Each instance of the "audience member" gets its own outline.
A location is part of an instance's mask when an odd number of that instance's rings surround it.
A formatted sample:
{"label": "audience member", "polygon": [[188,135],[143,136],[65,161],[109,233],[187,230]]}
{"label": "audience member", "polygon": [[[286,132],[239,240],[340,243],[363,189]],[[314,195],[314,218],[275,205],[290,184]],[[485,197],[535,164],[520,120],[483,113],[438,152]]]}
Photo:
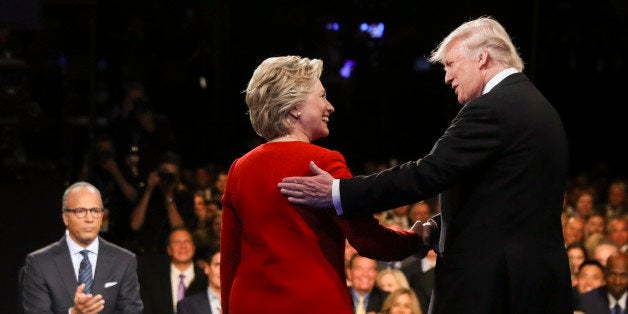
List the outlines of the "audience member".
{"label": "audience member", "polygon": [[212,198],[218,199],[222,199],[223,194],[224,194],[227,183],[228,175],[228,173],[224,171],[219,171],[216,176],[215,182],[214,182],[212,194]]}
{"label": "audience member", "polygon": [[406,276],[411,287],[417,296],[420,302],[421,308],[424,313],[427,313],[431,301],[432,291],[434,287],[435,274],[435,270],[437,255],[433,250],[430,250],[425,258],[421,259],[414,263],[408,263],[402,267],[402,270]]}
{"label": "audience member", "polygon": [[193,259],[195,250],[191,233],[183,227],[178,227],[172,230],[168,238],[167,254],[169,259],[160,254],[145,254],[140,256],[138,271],[141,288],[140,292],[145,306],[145,313],[158,314],[169,314],[176,313],[177,303],[185,296],[206,290],[208,280],[202,269],[195,266]]}
{"label": "audience member", "polygon": [[580,266],[584,261],[588,259],[587,256],[586,251],[583,245],[579,242],[575,242],[567,246],[567,252],[569,260],[571,273],[572,277],[572,286],[577,286],[577,281],[578,271]]}
{"label": "audience member", "polygon": [[604,314],[608,313],[615,314],[622,314],[626,312],[626,303],[628,287],[628,255],[625,253],[618,253],[608,258],[605,274],[606,285],[590,291],[586,293],[579,295],[576,305],[576,309],[580,310],[588,314]]}
{"label": "audience member", "polygon": [[422,221],[426,221],[435,214],[433,210],[431,205],[426,201],[420,201],[409,206],[408,215],[409,219],[413,222],[418,220]]}
{"label": "audience member", "polygon": [[593,190],[585,190],[580,193],[576,198],[574,206],[574,216],[582,218],[583,221],[587,219],[588,217],[596,212],[594,205],[595,205],[594,194]]}
{"label": "audience member", "polygon": [[623,217],[614,217],[609,220],[608,224],[607,233],[607,237],[616,244],[621,252],[625,252],[628,248],[628,221]]}
{"label": "audience member", "polygon": [[101,193],[104,207],[102,233],[107,239],[116,244],[126,246],[125,240],[129,238],[131,234],[129,217],[132,209],[137,201],[138,197],[139,181],[132,169],[132,165],[127,162],[126,158],[120,163],[112,137],[107,134],[101,134],[95,140],[83,163],[79,179],[93,184]]}
{"label": "audience member", "polygon": [[187,191],[179,189],[179,180],[180,158],[177,154],[167,153],[163,157],[156,171],[151,172],[147,179],[146,187],[138,203],[132,213],[131,220],[131,229],[137,232],[137,241],[134,249],[140,253],[161,253],[165,251],[168,236],[172,228],[181,227],[189,227],[194,224],[195,218],[193,207],[193,198]]}
{"label": "audience member", "polygon": [[177,314],[221,314],[221,303],[220,299],[221,295],[220,282],[220,250],[206,253],[206,262],[204,266],[204,271],[208,278],[208,283],[207,290],[184,297],[177,305]]}
{"label": "audience member", "polygon": [[127,116],[121,116],[117,119],[112,120],[110,128],[119,151],[136,151],[141,161],[140,175],[144,175],[153,169],[157,166],[158,158],[168,151],[176,150],[175,139],[168,117],[155,111],[147,97],[141,97],[134,100],[131,110]]}
{"label": "audience member", "polygon": [[563,235],[566,247],[572,243],[578,243],[583,241],[584,231],[584,220],[579,217],[570,217],[566,222],[563,227]]}
{"label": "audience member", "polygon": [[210,211],[209,204],[205,199],[202,191],[196,191],[194,194],[194,211],[196,215],[195,223],[191,230],[196,248],[195,261],[199,267],[203,268],[205,263],[206,255],[219,241],[212,241],[214,236],[213,226],[213,221],[217,213],[215,202]]}
{"label": "audience member", "polygon": [[413,290],[408,288],[400,288],[389,295],[386,299],[383,304],[381,314],[421,314],[423,313],[421,309],[419,301]]}
{"label": "audience member", "polygon": [[593,260],[585,260],[580,266],[578,273],[578,282],[576,288],[578,294],[582,294],[598,288],[605,284],[604,273],[604,266],[597,261]]}
{"label": "audience member", "polygon": [[352,286],[348,287],[354,306],[354,313],[380,313],[384,301],[389,294],[376,286],[377,268],[377,261],[370,258],[354,254],[349,263],[349,268],[346,276],[351,280]]}
{"label": "audience member", "polygon": [[398,207],[385,211],[383,218],[386,221],[393,222],[399,225],[403,230],[409,230],[413,223],[408,216],[409,208],[408,204],[403,206]]}
{"label": "audience member", "polygon": [[140,288],[136,271],[137,263],[134,255],[130,252],[104,240],[98,236],[102,221],[103,205],[100,193],[97,188],[87,182],[77,182],[68,187],[63,194],[62,203],[62,218],[67,229],[62,240],[27,255],[23,276],[22,299],[24,313],[68,313],[72,314],[85,313],[142,313],[143,307],[140,297]]}
{"label": "audience member", "polygon": [[595,213],[590,215],[585,222],[584,227],[584,235],[585,239],[589,237],[593,234],[600,234],[605,235],[606,225],[606,220],[605,216],[599,213]]}
{"label": "audience member", "polygon": [[609,256],[613,255],[619,252],[619,247],[613,242],[607,239],[601,239],[597,244],[594,249],[593,253],[592,258],[600,263],[601,265],[606,266],[606,262]]}
{"label": "audience member", "polygon": [[617,180],[612,182],[609,186],[607,193],[607,202],[603,205],[604,214],[608,217],[616,217],[623,216],[628,214],[628,208],[626,208],[626,200],[627,186],[625,180]]}
{"label": "audience member", "polygon": [[401,270],[388,268],[379,271],[376,278],[376,283],[379,288],[384,291],[389,293],[394,291],[400,288],[410,288],[408,281],[405,275]]}
{"label": "audience member", "polygon": [[194,169],[193,177],[193,181],[191,185],[191,189],[196,193],[200,193],[203,197],[206,202],[211,199],[213,195],[213,177],[210,171],[207,166],[201,166],[203,167],[198,167]]}

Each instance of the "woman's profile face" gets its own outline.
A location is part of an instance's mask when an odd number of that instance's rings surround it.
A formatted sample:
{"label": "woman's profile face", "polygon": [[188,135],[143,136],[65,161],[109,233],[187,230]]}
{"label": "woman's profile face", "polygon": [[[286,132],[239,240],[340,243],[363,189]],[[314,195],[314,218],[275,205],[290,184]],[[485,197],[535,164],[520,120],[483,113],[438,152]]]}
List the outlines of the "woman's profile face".
{"label": "woman's profile face", "polygon": [[302,104],[295,109],[300,113],[294,128],[306,135],[310,142],[322,137],[329,135],[328,123],[330,114],[335,110],[326,97],[326,92],[320,80],[317,80],[314,86],[314,90],[310,93]]}

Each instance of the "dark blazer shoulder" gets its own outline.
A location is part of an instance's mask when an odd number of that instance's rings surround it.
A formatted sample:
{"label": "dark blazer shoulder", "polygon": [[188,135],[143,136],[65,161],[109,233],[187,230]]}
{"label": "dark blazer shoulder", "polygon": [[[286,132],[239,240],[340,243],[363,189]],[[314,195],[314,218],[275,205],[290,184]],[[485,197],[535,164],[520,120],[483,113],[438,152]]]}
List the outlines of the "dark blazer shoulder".
{"label": "dark blazer shoulder", "polygon": [[192,314],[211,313],[211,306],[206,289],[205,291],[196,293],[185,297],[177,303],[177,314]]}
{"label": "dark blazer shoulder", "polygon": [[593,290],[579,295],[577,299],[576,309],[583,311],[586,313],[608,313],[609,310],[608,291],[605,285],[601,287]]}

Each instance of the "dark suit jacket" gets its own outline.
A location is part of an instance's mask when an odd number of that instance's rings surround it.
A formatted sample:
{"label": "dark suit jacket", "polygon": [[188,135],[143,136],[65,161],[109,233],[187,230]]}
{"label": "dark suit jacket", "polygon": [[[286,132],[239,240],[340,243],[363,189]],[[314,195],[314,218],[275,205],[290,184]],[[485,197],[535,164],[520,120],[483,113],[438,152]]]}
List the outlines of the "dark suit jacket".
{"label": "dark suit jacket", "polygon": [[[71,260],[69,249],[64,236],[60,241],[27,255],[24,271],[22,297],[24,313],[62,313],[66,314],[73,305],[74,296],[78,283]],[[102,313],[142,313],[143,306],[139,293],[139,286],[137,276],[137,263],[134,255],[126,250],[99,238],[99,249],[91,294],[101,294],[105,302]]]}
{"label": "dark suit jacket", "polygon": [[205,291],[196,293],[188,296],[179,301],[177,305],[177,314],[211,314],[211,310],[210,301],[208,297],[207,291]]}
{"label": "dark suit jacket", "polygon": [[[369,295],[368,300],[365,311],[367,312],[373,312],[380,313],[382,309],[383,304],[387,297],[388,293],[380,289],[376,286],[374,286]],[[349,292],[351,296],[353,296],[351,287],[349,287]],[[353,311],[355,314],[355,305]]]}
{"label": "dark suit jacket", "polygon": [[587,314],[609,314],[609,308],[608,291],[605,285],[601,287],[596,289],[585,293],[578,296],[578,301],[576,305],[576,309],[584,312]]}
{"label": "dark suit jacket", "polygon": [[436,219],[440,226],[439,256],[436,268],[434,294],[432,300],[432,313],[573,313],[568,260],[563,241],[560,216],[568,166],[568,148],[562,123],[556,111],[523,73],[516,73],[505,78],[489,92],[467,103],[463,107],[428,155],[417,161],[412,161],[370,176],[340,180],[340,193],[343,211],[348,215],[367,214],[379,208],[392,208],[426,199],[440,193],[441,213]]}
{"label": "dark suit jacket", "polygon": [[[138,275],[141,287],[140,293],[145,308],[144,312],[154,314],[173,314],[173,309],[170,273],[170,258],[166,255],[154,255],[144,255],[139,257]],[[184,296],[187,296],[202,291],[206,291],[208,283],[206,274],[199,267],[194,267],[195,276],[193,280],[187,288]]]}
{"label": "dark suit jacket", "polygon": [[414,259],[414,262],[403,265],[401,269],[407,279],[410,286],[415,292],[419,300],[421,306],[422,312],[427,314],[428,312],[431,296],[434,284],[434,279],[435,269],[433,268],[425,272],[422,270],[421,261],[413,257],[407,259]]}

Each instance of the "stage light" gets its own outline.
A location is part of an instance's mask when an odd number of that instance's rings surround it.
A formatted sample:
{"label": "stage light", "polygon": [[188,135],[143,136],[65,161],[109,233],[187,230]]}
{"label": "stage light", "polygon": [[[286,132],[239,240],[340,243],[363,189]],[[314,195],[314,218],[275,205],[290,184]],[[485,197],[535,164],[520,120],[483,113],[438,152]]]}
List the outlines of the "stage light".
{"label": "stage light", "polygon": [[382,38],[384,34],[385,25],[381,22],[377,23],[361,23],[359,27],[360,31],[364,32],[364,33],[368,34],[369,37],[374,38]]}
{"label": "stage light", "polygon": [[355,61],[353,60],[345,60],[343,67],[340,70],[340,76],[342,76],[344,78],[348,78],[351,76],[353,69],[355,65]]}

